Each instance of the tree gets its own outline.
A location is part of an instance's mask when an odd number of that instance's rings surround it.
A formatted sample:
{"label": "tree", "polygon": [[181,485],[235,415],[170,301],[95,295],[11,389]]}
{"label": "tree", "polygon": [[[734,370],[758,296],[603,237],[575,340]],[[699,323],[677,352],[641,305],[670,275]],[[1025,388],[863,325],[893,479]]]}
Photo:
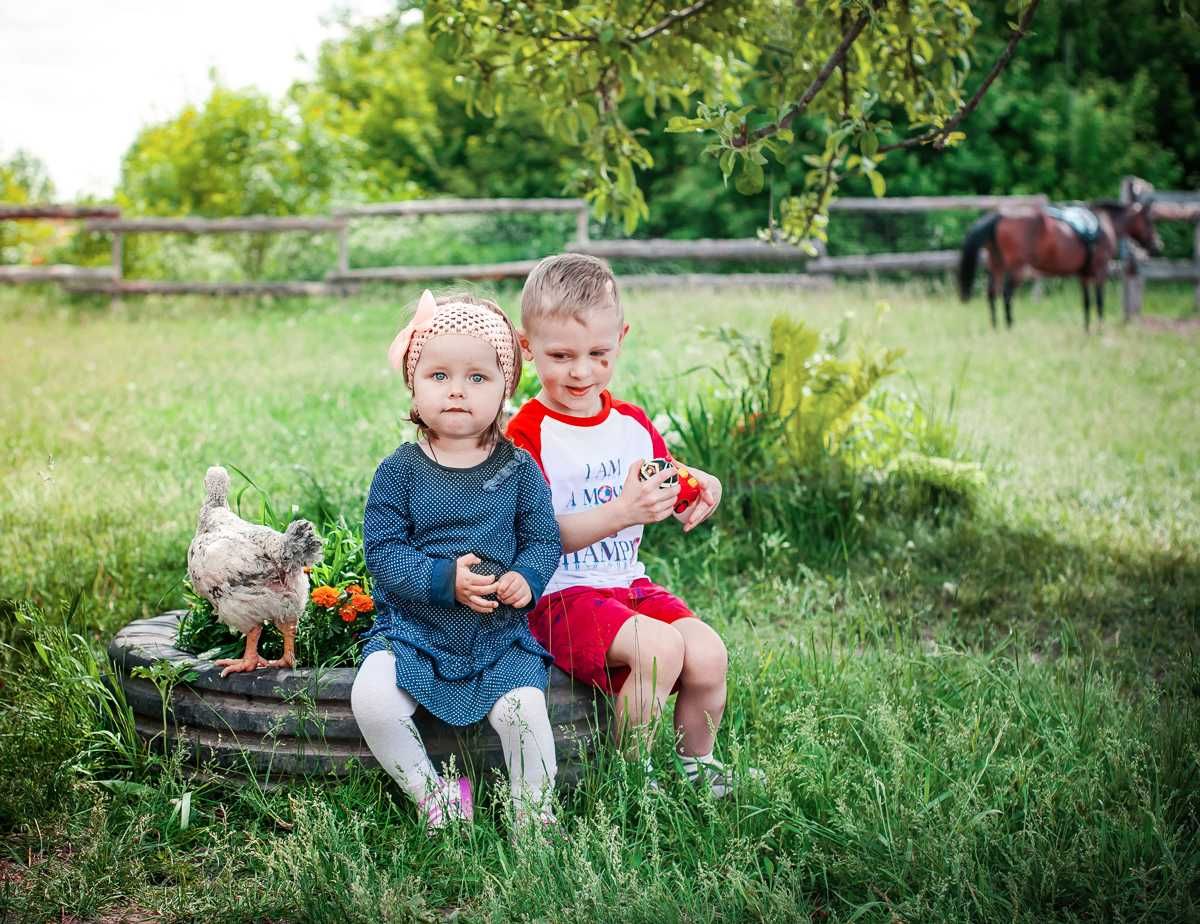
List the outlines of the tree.
{"label": "tree", "polygon": [[337,174],[344,159],[336,146],[318,132],[309,131],[295,114],[253,90],[237,91],[216,84],[202,107],[188,105],[174,118],[142,130],[124,157],[118,199],[122,206],[140,214],[222,216],[292,214],[323,205],[339,178]]}
{"label": "tree", "polygon": [[[0,202],[15,204],[50,202],[54,196],[54,187],[41,160],[27,151],[17,150],[9,159],[0,162]],[[13,222],[0,222],[0,264],[36,261],[43,256],[38,252],[54,239],[54,225],[47,222]]]}
{"label": "tree", "polygon": [[966,137],[959,127],[1012,57],[1018,41],[1027,33],[1039,0],[1022,0],[1006,45],[971,96],[965,93],[978,19],[966,0],[843,0],[799,0],[795,2],[700,0],[679,7],[656,0],[584,1],[568,7],[502,0],[432,0],[424,6],[426,28],[441,56],[464,65],[462,85],[470,105],[487,115],[501,113],[517,99],[536,99],[545,129],[576,147],[589,164],[585,192],[600,217],[617,212],[630,232],[649,212],[635,172],[653,166],[650,151],[625,119],[623,102],[636,99],[651,118],[672,107],[690,111],[667,119],[668,132],[702,132],[710,138],[704,152],[716,158],[726,183],[733,178],[738,191],[752,195],[763,188],[768,155],[785,165],[795,156],[797,120],[806,117],[820,126],[819,137],[798,147],[806,169],[803,185],[779,204],[779,228],[789,240],[824,239],[825,210],[845,175],[863,175],[877,196],[884,193],[885,181],[879,167],[889,151],[919,146],[950,148]]}

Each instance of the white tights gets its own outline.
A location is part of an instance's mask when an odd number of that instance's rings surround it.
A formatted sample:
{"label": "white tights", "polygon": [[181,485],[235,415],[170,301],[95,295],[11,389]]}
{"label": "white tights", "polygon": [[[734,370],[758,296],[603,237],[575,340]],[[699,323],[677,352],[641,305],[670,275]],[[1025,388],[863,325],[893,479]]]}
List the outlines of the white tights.
{"label": "white tights", "polygon": [[[411,696],[396,685],[395,660],[391,651],[375,651],[365,660],[356,675],[351,692],[352,711],[371,752],[396,783],[418,803],[441,786],[440,778],[429,758],[412,717],[418,705]],[[543,691],[534,687],[521,687],[502,696],[486,716],[499,737],[509,775],[514,810],[520,814],[547,810],[556,772],[555,746]]]}

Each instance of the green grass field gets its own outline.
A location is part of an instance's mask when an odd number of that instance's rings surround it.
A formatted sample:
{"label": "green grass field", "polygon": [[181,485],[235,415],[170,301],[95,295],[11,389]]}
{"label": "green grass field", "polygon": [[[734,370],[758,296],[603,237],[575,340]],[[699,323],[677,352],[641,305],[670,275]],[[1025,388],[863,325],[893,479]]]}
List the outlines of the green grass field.
{"label": "green grass field", "polygon": [[[717,347],[695,329],[725,323],[758,335],[782,311],[826,329],[852,311],[859,336],[907,349],[904,374],[889,381],[957,425],[961,447],[986,468],[988,487],[976,507],[931,515],[880,515],[853,549],[807,544],[707,527],[684,539],[656,526],[645,542],[652,575],[678,589],[730,642],[731,700],[718,753],[765,769],[770,783],[718,804],[675,783],[649,792],[635,767],[610,754],[565,801],[563,841],[511,846],[501,813],[490,807],[468,837],[427,840],[403,798],[379,773],[276,790],[194,781],[111,740],[82,693],[92,656],[125,621],[180,604],[183,563],[208,464],[233,464],[257,480],[278,508],[310,515],[323,505],[357,519],[374,465],[399,441],[407,404],[383,357],[415,289],[326,302],[131,301],[118,308],[29,291],[0,291],[0,465],[0,658],[0,910],[13,920],[88,919],[457,920],[1196,920],[1200,915],[1200,413],[1200,333],[1127,327],[1116,321],[1085,337],[1075,287],[1018,295],[1015,330],[992,332],[982,300],[966,306],[939,288],[881,283],[816,292],[627,292],[631,331],[613,390],[641,387],[673,406],[710,387]],[[1190,292],[1150,289],[1146,311],[1179,317],[1189,312]],[[186,791],[191,807],[186,830],[177,805]]]}

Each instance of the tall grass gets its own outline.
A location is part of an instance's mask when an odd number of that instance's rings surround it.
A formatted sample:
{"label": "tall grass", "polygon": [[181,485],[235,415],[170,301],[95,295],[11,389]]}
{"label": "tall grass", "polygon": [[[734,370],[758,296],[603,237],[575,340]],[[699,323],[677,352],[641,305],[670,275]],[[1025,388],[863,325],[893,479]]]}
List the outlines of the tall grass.
{"label": "tall grass", "polygon": [[[179,576],[211,462],[250,471],[282,515],[358,518],[373,466],[402,438],[406,400],[381,358],[415,290],[338,302],[132,301],[117,309],[48,294],[0,292],[0,335],[12,348],[0,362],[0,587],[4,674],[0,702],[0,914],[19,921],[158,913],[175,919],[596,920],[1196,920],[1200,881],[1197,639],[1200,635],[1200,432],[1193,406],[1200,379],[1193,338],[1113,324],[1085,338],[1074,288],[1018,302],[1016,329],[993,334],[980,303],[964,307],[934,288],[861,285],[822,293],[624,294],[631,330],[613,389],[627,395],[637,386],[678,415],[711,413],[688,400],[722,385],[710,370],[723,354],[694,331],[727,323],[760,337],[777,311],[826,329],[890,303],[874,336],[908,353],[884,393],[922,410],[930,443],[982,462],[988,481],[975,505],[842,505],[836,530],[813,527],[821,514],[788,494],[768,521],[747,528],[734,509],[736,488],[711,523],[685,536],[670,522],[648,529],[643,552],[653,576],[677,591],[727,639],[732,655],[730,703],[717,750],[737,766],[761,766],[768,782],[716,804],[675,778],[666,731],[655,744],[662,788],[647,789],[640,768],[606,749],[563,802],[563,839],[512,844],[497,786],[486,787],[480,822],[465,837],[426,838],[404,798],[376,772],[267,790],[230,779],[193,780],[132,741],[122,703],[105,686],[102,645],[124,621],[181,603]],[[754,471],[754,458],[736,455],[731,418],[681,418],[698,439],[686,462]]]}

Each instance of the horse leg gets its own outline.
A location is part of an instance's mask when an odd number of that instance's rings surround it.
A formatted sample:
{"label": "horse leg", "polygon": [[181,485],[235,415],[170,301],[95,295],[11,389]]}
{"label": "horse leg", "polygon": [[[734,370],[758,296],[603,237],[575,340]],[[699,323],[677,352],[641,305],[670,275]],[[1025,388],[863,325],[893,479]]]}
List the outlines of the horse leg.
{"label": "horse leg", "polygon": [[1012,273],[1006,272],[1004,276],[1003,287],[1003,293],[1006,325],[1010,330],[1013,325],[1012,304],[1013,293],[1015,288],[1015,281]]}
{"label": "horse leg", "polygon": [[1083,309],[1085,333],[1088,332],[1090,325],[1090,299],[1089,284],[1087,279],[1083,278],[1082,282],[1083,302]]}
{"label": "horse leg", "polygon": [[1104,317],[1104,292],[1105,280],[1102,278],[1096,282],[1096,309],[1098,324],[1102,324]]}
{"label": "horse leg", "polygon": [[995,330],[997,326],[996,299],[997,295],[997,276],[993,273],[989,272],[988,281],[988,301],[992,328]]}

